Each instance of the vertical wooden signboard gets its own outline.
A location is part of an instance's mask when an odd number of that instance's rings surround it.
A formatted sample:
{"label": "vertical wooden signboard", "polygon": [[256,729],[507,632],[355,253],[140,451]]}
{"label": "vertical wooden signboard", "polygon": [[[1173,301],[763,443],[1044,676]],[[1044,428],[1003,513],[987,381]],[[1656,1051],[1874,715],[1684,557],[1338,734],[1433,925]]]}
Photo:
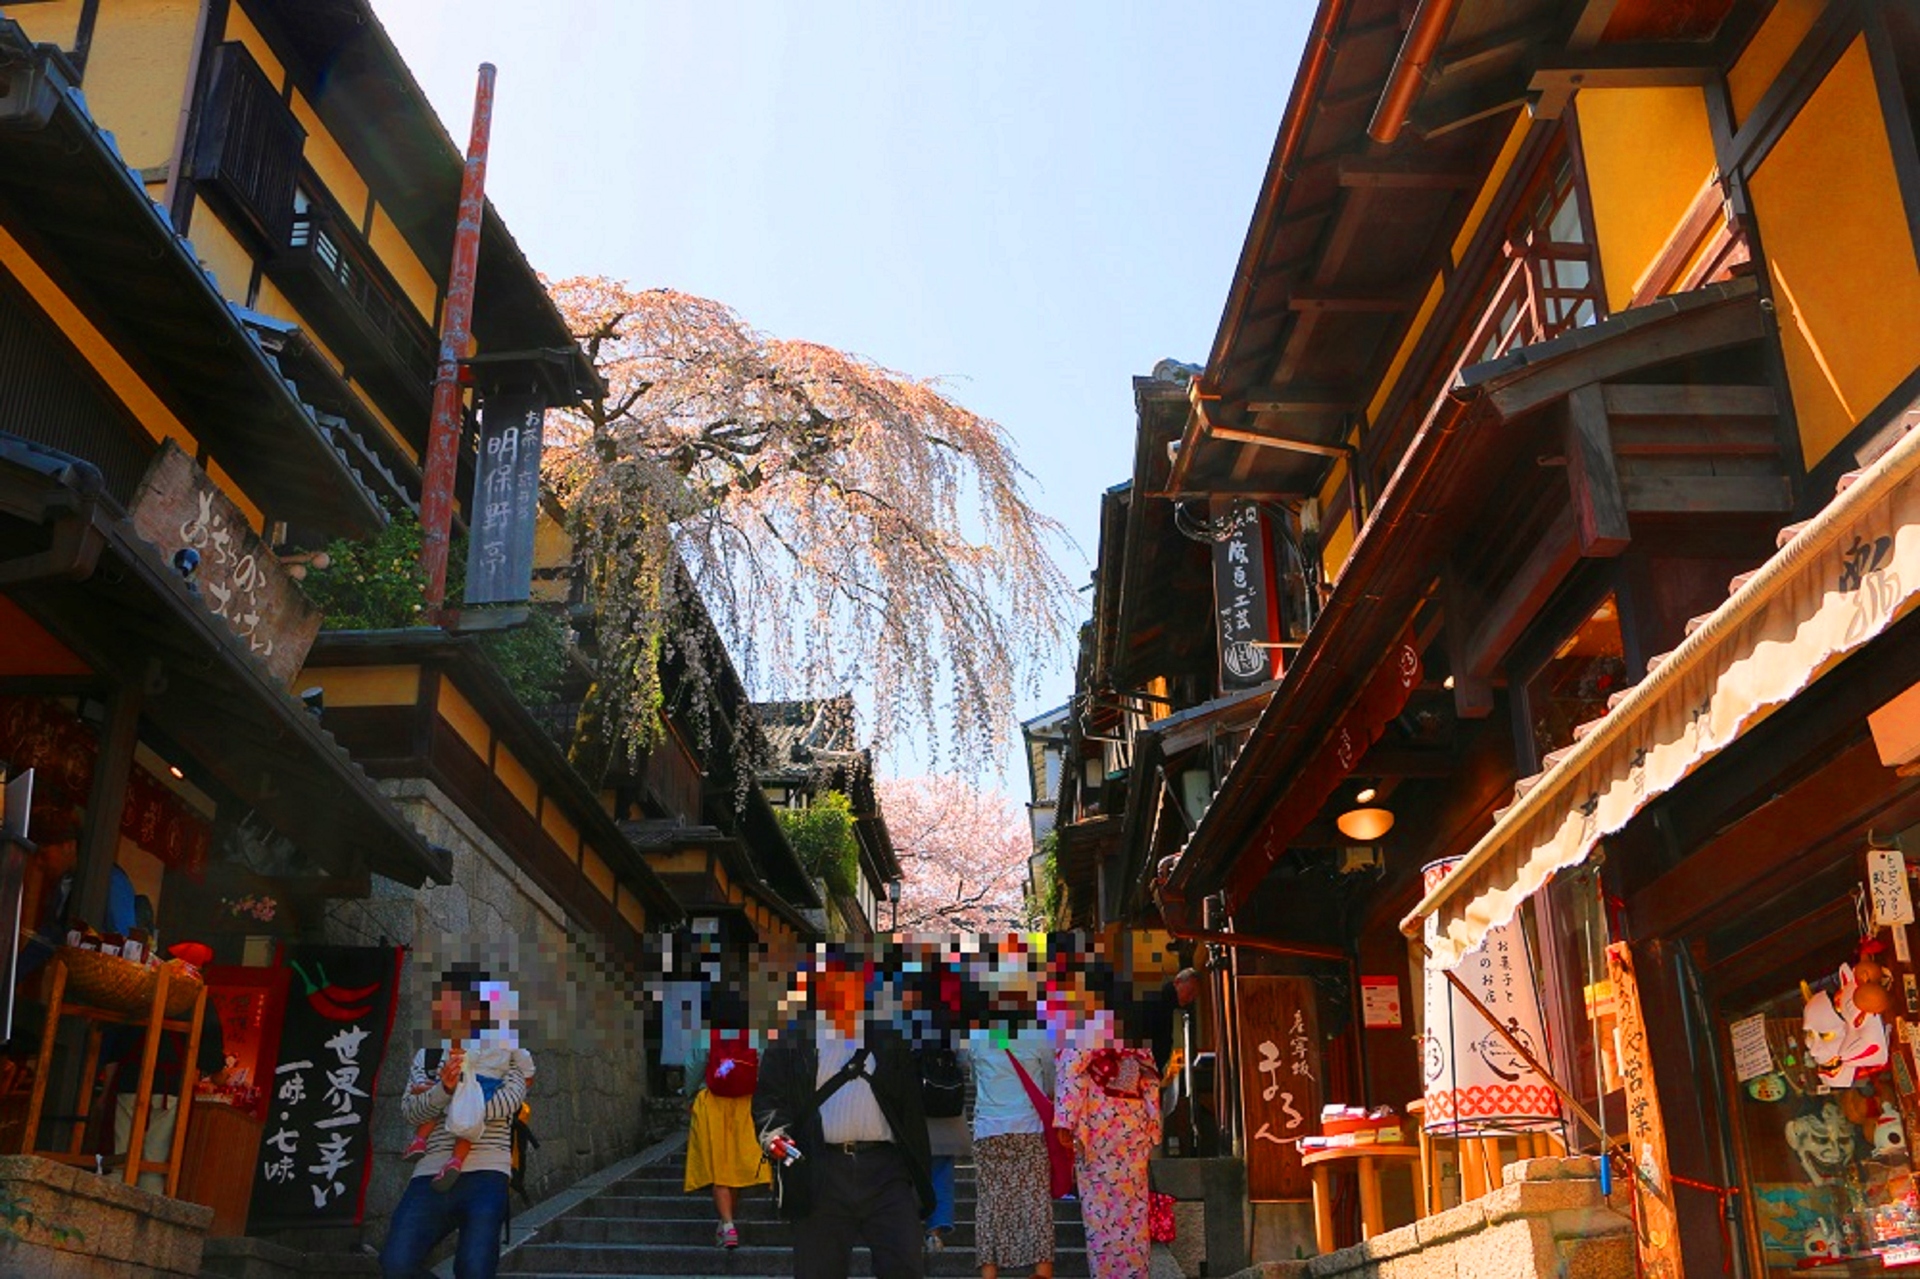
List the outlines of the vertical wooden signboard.
{"label": "vertical wooden signboard", "polygon": [[1241,1077],[1249,1200],[1260,1202],[1303,1200],[1310,1196],[1310,1181],[1301,1163],[1298,1139],[1319,1133],[1323,1067],[1312,980],[1304,977],[1243,976],[1237,982],[1238,1023],[1244,1061]]}
{"label": "vertical wooden signboard", "polygon": [[1213,543],[1213,565],[1218,641],[1220,686],[1223,692],[1258,686],[1279,676],[1278,649],[1272,646],[1279,638],[1278,608],[1268,556],[1266,526],[1258,504],[1245,500],[1214,504],[1215,522],[1231,528],[1223,540]]}
{"label": "vertical wooden signboard", "polygon": [[523,602],[529,599],[539,505],[545,395],[535,394],[499,394],[486,400],[481,413],[479,455],[475,463],[474,496],[469,508],[470,531],[465,604],[474,605]]}
{"label": "vertical wooden signboard", "polygon": [[1677,1279],[1684,1273],[1663,1125],[1649,1051],[1649,1045],[1633,956],[1625,943],[1613,943],[1606,948],[1620,1043],[1630,1149],[1633,1162],[1640,1273],[1658,1279]]}

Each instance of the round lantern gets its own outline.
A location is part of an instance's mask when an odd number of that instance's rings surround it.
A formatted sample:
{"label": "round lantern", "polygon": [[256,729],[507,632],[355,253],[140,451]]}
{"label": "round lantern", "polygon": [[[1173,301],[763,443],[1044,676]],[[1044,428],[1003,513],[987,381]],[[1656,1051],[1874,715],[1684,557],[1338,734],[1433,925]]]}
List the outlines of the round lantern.
{"label": "round lantern", "polygon": [[[1426,1130],[1441,1136],[1478,1137],[1559,1127],[1563,1118],[1553,1089],[1429,959],[1424,976],[1424,1029],[1421,1041]],[[1453,970],[1465,986],[1536,1059],[1544,1062],[1547,1050],[1540,1005],[1524,937],[1517,921],[1489,931],[1481,945],[1465,954]],[[1429,894],[1462,860],[1456,856],[1423,867],[1425,889]],[[1430,950],[1438,930],[1435,916],[1426,920]]]}

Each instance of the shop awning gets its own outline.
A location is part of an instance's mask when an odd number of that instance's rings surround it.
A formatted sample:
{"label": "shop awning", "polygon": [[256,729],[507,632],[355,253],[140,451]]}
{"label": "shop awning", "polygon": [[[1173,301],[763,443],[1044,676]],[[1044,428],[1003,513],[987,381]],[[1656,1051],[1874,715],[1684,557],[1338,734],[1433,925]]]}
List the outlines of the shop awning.
{"label": "shop awning", "polygon": [[1813,520],[1782,530],[1779,553],[1736,584],[1730,599],[1698,622],[1680,647],[1653,662],[1649,675],[1548,765],[1455,870],[1402,923],[1413,934],[1433,915],[1438,928],[1429,963],[1450,969],[1557,872],[1581,864],[1594,847],[1828,671],[1912,611],[1920,599],[1920,430],[1910,430],[1885,455],[1844,481],[1837,497]]}

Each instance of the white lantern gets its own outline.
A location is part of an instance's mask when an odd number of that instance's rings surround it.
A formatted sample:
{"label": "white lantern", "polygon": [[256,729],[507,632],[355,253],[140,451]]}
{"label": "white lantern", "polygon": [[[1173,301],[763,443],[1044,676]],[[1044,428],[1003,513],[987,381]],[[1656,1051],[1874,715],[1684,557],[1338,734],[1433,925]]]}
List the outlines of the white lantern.
{"label": "white lantern", "polygon": [[[1442,1136],[1477,1137],[1558,1127],[1562,1121],[1558,1099],[1551,1087],[1429,959],[1424,980],[1425,1024],[1421,1042],[1426,1130]],[[1544,1063],[1546,1046],[1540,1005],[1524,937],[1517,921],[1489,931],[1483,944],[1464,955],[1453,971],[1474,995],[1533,1056]],[[1463,860],[1455,856],[1423,867],[1425,890],[1428,894]],[[1426,920],[1430,950],[1437,928],[1436,915]]]}

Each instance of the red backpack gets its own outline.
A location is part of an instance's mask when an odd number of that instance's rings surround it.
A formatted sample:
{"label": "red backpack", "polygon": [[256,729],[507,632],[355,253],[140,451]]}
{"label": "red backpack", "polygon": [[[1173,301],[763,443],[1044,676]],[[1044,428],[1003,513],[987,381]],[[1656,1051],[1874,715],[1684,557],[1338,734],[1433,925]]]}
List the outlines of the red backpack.
{"label": "red backpack", "polygon": [[723,1039],[717,1030],[712,1036],[705,1075],[705,1085],[714,1096],[728,1098],[752,1096],[757,1085],[758,1053],[749,1043],[743,1032],[739,1038]]}

